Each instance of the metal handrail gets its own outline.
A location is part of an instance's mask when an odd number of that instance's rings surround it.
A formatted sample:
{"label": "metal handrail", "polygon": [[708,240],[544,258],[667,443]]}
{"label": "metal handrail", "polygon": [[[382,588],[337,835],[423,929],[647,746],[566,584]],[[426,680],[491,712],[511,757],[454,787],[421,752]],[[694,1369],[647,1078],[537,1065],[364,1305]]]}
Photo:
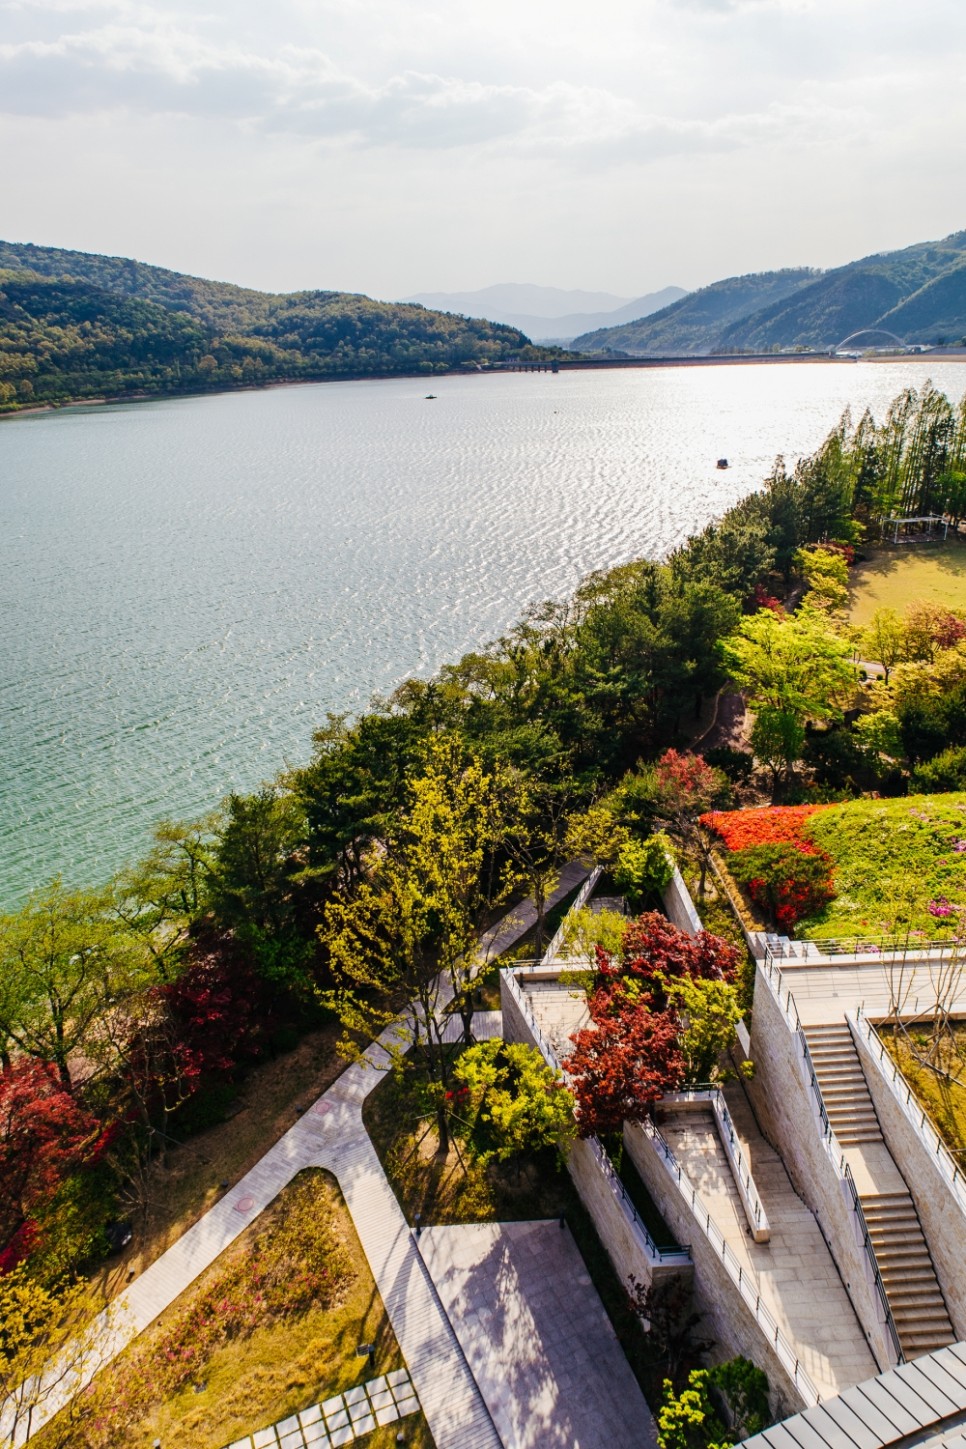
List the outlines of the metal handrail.
{"label": "metal handrail", "polygon": [[745,1267],[729,1247],[723,1235],[694,1187],[687,1178],[673,1151],[656,1124],[649,1120],[641,1124],[645,1133],[653,1142],[697,1224],[706,1235],[759,1324],[765,1329],[778,1357],[807,1402],[813,1404],[821,1403],[821,1395],[773,1316],[762,1301],[756,1275]]}
{"label": "metal handrail", "polygon": [[564,941],[567,924],[572,914],[583,908],[597,884],[603,872],[602,866],[596,865],[584,881],[575,899],[547,947],[541,961],[541,965],[550,966],[556,958]]}
{"label": "metal handrail", "polygon": [[[687,1087],[673,1094],[670,1105],[674,1104],[678,1099],[708,1100],[719,1123],[719,1132],[727,1135],[728,1142],[721,1141],[726,1153],[731,1160],[732,1171],[752,1202],[752,1211],[756,1227],[761,1227],[765,1214],[750,1168],[743,1154],[738,1136],[721,1087],[713,1082]],[[668,1099],[659,1099],[659,1106]]]}
{"label": "metal handrail", "polygon": [[864,1037],[870,1047],[877,1051],[880,1066],[888,1060],[892,1078],[882,1074],[907,1119],[928,1150],[932,1152],[964,1208],[966,1210],[966,1174],[962,1165],[957,1162],[921,1104],[907,1078],[892,1056],[872,1022],[864,1015],[861,1006],[850,1022],[856,1031]]}
{"label": "metal handrail", "polygon": [[910,934],[810,939],[794,939],[766,932],[757,932],[758,949],[764,953],[764,958],[807,961],[817,963],[846,956],[897,957],[923,959],[942,962],[949,953],[959,949],[959,942],[932,938],[913,939]]}
{"label": "metal handrail", "polygon": [[808,1074],[813,1095],[822,1124],[822,1140],[831,1163],[848,1188],[879,1303],[899,1364],[904,1363],[905,1359],[894,1318],[879,1268],[868,1226],[850,1167],[832,1128],[806,1038],[792,993],[786,989],[786,1003],[782,1003],[782,972],[766,954],[765,965],[767,978],[775,989],[778,1001],[791,1025],[797,1039]]}

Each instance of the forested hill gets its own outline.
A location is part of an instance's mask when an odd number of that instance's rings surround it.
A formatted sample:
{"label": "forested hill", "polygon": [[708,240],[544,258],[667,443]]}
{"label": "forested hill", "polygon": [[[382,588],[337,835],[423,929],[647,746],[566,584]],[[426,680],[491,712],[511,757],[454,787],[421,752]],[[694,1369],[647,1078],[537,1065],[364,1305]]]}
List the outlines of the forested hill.
{"label": "forested hill", "polygon": [[215,389],[280,381],[399,374],[432,374],[456,367],[479,366],[522,354],[538,356],[523,333],[512,327],[435,312],[416,305],[375,302],[365,296],[327,291],[269,294],[172,272],[126,259],[0,242],[0,411],[83,398]]}
{"label": "forested hill", "polygon": [[632,356],[702,355],[834,348],[859,329],[883,328],[909,344],[957,343],[966,336],[966,234],[964,230],[939,241],[918,244],[900,251],[877,254],[826,272],[800,269],[732,277],[705,287],[640,321],[582,335],[572,345],[575,350],[590,353],[616,352]]}

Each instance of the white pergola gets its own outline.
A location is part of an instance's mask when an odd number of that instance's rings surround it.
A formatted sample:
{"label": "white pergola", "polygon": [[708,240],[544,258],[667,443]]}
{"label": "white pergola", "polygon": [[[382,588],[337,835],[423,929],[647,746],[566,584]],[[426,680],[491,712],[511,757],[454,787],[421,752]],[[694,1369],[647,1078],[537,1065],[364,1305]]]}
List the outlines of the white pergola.
{"label": "white pergola", "polygon": [[[886,537],[888,530],[894,530],[893,543],[913,543],[925,540],[937,539],[941,529],[943,541],[947,538],[949,524],[943,515],[924,515],[918,516],[891,517],[882,521],[882,536]],[[927,531],[900,537],[900,529],[907,529],[910,525]]]}

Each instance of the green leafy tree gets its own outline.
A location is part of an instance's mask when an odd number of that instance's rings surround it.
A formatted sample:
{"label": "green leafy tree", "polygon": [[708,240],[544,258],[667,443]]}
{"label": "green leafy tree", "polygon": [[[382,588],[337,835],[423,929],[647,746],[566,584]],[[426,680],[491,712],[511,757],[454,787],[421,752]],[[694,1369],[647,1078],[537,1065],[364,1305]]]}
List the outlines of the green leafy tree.
{"label": "green leafy tree", "polygon": [[639,908],[646,899],[664,892],[673,877],[674,869],[667,837],[659,832],[642,840],[630,838],[619,852],[614,868],[614,882],[626,896],[632,908]]}
{"label": "green leafy tree", "polygon": [[55,1064],[66,1090],[73,1090],[72,1067],[82,1071],[89,1066],[102,1022],[109,1012],[121,1010],[130,999],[156,977],[142,940],[109,915],[107,896],[95,892],[68,892],[57,879],[45,889],[32,895],[20,912],[0,918],[0,1036],[27,1055]]}
{"label": "green leafy tree", "polygon": [[[658,1416],[658,1439],[661,1449],[725,1449],[762,1431],[771,1421],[768,1399],[768,1377],[747,1359],[739,1356],[708,1369],[695,1369],[688,1375],[688,1387],[677,1395],[671,1380],[665,1380],[663,1397]],[[727,1428],[712,1401],[711,1389],[716,1389],[725,1401],[728,1421]]]}
{"label": "green leafy tree", "polygon": [[[27,1442],[34,1430],[35,1422],[51,1413],[47,1405],[71,1398],[83,1385],[95,1365],[104,1325],[93,1317],[96,1309],[88,1283],[63,1281],[46,1286],[36,1281],[22,1264],[6,1274],[0,1274],[0,1439],[5,1449]],[[59,1447],[71,1438],[73,1427],[62,1415],[57,1427],[49,1428],[45,1441]]]}
{"label": "green leafy tree", "polygon": [[792,562],[807,584],[810,602],[821,609],[832,610],[845,608],[848,602],[848,568],[844,557],[840,553],[818,547],[797,550]]}
{"label": "green leafy tree", "polygon": [[875,611],[869,624],[859,634],[859,645],[864,657],[882,665],[886,684],[893,667],[906,656],[908,644],[906,627],[898,613],[893,608],[883,607]]}
{"label": "green leafy tree", "polygon": [[682,977],[667,983],[668,1000],[677,1012],[680,1023],[678,1042],[685,1063],[685,1079],[688,1084],[708,1083],[722,1080],[724,1075],[721,1062],[734,1040],[736,1026],[742,1017],[738,987],[726,981]]}
{"label": "green leafy tree", "polygon": [[167,981],[175,972],[186,942],[189,927],[203,912],[207,904],[209,883],[214,861],[215,816],[187,824],[163,821],[155,828],[153,848],[141,862],[118,875],[113,882],[110,911],[125,927],[142,938],[161,978]]}
{"label": "green leafy tree", "polygon": [[801,721],[833,719],[851,696],[856,677],[848,642],[835,633],[821,614],[804,605],[794,614],[781,617],[766,609],[744,619],[735,633],[722,643],[722,653],[732,678],[758,712],[766,707]]}
{"label": "green leafy tree", "polygon": [[794,713],[765,705],[759,710],[752,725],[750,741],[754,754],[772,773],[773,793],[790,775],[797,761],[801,759],[805,743],[805,730],[802,722]]}
{"label": "green leafy tree", "polygon": [[[336,984],[322,999],[337,1011],[347,1034],[342,1045],[349,1055],[362,1056],[372,1038],[393,1025],[386,1047],[395,1066],[403,1070],[410,1060],[424,1070],[435,1106],[440,1152],[447,1150],[449,1137],[446,1095],[450,1079],[450,1055],[443,1042],[445,1004],[468,998],[479,963],[474,950],[479,921],[494,899],[487,891],[486,859],[501,837],[501,784],[476,758],[465,758],[460,740],[444,736],[431,744],[423,774],[410,784],[408,809],[393,833],[369,858],[366,875],[354,893],[329,900],[318,935]],[[409,1009],[401,1020],[397,1014],[408,1001]]]}
{"label": "green leafy tree", "polygon": [[559,1073],[548,1066],[535,1046],[491,1040],[473,1046],[462,1053],[452,1072],[455,1082],[465,1089],[466,1101],[459,1110],[472,1114],[474,1138],[480,1143],[479,1156],[484,1163],[492,1158],[503,1161],[548,1147],[563,1149],[576,1133],[573,1098]]}

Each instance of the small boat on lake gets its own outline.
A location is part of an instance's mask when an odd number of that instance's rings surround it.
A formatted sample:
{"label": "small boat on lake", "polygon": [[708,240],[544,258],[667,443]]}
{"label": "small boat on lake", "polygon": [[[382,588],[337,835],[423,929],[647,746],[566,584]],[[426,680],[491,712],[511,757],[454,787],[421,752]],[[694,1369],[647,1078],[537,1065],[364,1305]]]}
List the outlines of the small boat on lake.
{"label": "small boat on lake", "polygon": [[730,466],[729,462],[727,458],[718,458],[716,465],[717,469],[722,470],[728,469]]}
{"label": "small boat on lake", "polygon": [[436,400],[437,396],[438,395],[432,394],[425,395],[425,400]]}

